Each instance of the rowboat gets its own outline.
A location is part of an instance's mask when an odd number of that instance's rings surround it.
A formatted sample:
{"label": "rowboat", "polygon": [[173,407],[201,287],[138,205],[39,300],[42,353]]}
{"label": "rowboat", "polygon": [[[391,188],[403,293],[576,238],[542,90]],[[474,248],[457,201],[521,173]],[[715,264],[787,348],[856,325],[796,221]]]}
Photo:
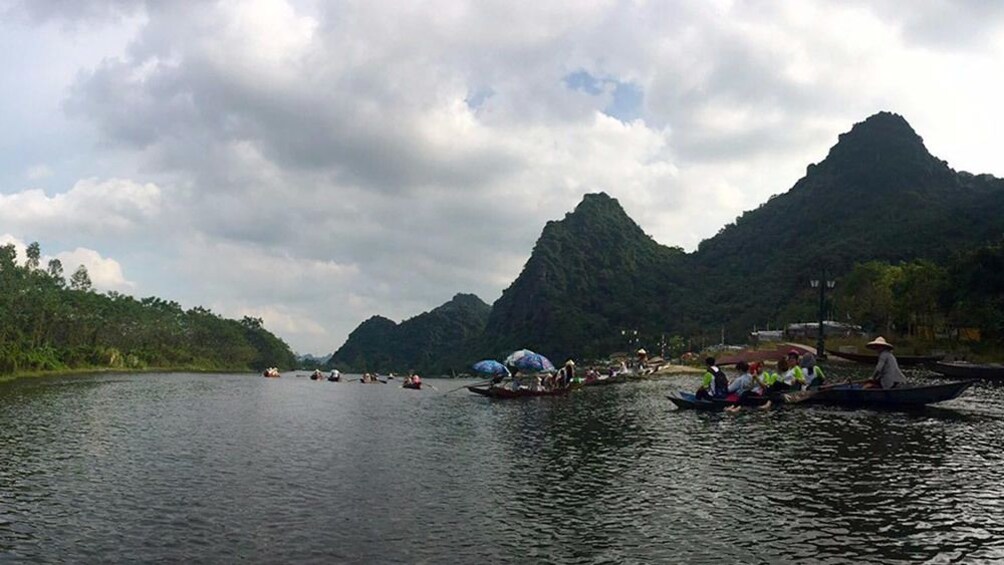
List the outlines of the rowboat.
{"label": "rowboat", "polygon": [[419,390],[421,389],[421,383],[404,382],[401,386],[406,389],[410,389]]}
{"label": "rowboat", "polygon": [[731,400],[723,398],[699,399],[692,393],[681,391],[673,391],[666,397],[680,409],[690,409],[715,411],[734,406],[761,406],[767,403],[771,397],[749,396],[741,397],[736,400]]}
{"label": "rowboat", "polygon": [[997,363],[987,364],[979,364],[964,362],[938,362],[931,367],[931,369],[945,376],[954,378],[995,380],[996,379],[1004,379],[1004,364]]}
{"label": "rowboat", "polygon": [[787,350],[776,350],[745,351],[733,354],[722,355],[716,360],[716,365],[720,366],[733,365],[741,361],[749,363],[757,362],[774,361],[785,358]]}
{"label": "rowboat", "polygon": [[[901,366],[907,366],[926,365],[935,363],[944,358],[944,355],[934,355],[920,356],[900,355],[896,354],[896,359]],[[873,366],[877,364],[878,355],[868,354],[851,353],[831,350],[827,350],[828,354],[844,359],[859,363]]]}
{"label": "rowboat", "polygon": [[818,391],[812,398],[813,402],[833,405],[848,406],[907,407],[915,407],[954,399],[973,384],[974,380],[930,385],[908,385],[890,389],[874,388],[866,388],[861,384],[856,383],[835,385]]}
{"label": "rowboat", "polygon": [[503,399],[544,396],[560,396],[568,394],[572,389],[568,387],[550,390],[540,390],[520,389],[515,391],[507,388],[497,387],[488,387],[468,386],[467,389],[473,393],[488,397]]}

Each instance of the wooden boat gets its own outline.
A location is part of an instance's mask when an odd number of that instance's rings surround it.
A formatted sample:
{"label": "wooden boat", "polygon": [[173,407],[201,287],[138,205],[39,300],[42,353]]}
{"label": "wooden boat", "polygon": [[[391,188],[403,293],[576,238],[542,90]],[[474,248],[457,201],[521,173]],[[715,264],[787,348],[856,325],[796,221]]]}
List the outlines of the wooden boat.
{"label": "wooden boat", "polygon": [[931,369],[945,376],[955,378],[993,380],[1004,379],[1004,364],[997,363],[985,364],[979,364],[964,362],[939,362],[930,367]]}
{"label": "wooden boat", "polygon": [[927,385],[909,385],[890,389],[874,388],[864,388],[864,385],[856,383],[837,385],[819,390],[812,398],[813,402],[835,405],[848,406],[909,407],[915,407],[954,399],[973,384],[975,380],[968,380],[943,384]]}
{"label": "wooden boat", "polygon": [[715,411],[722,410],[728,407],[737,406],[763,406],[771,397],[748,396],[742,397],[736,400],[731,400],[724,398],[698,399],[695,394],[683,391],[673,391],[666,397],[675,404],[679,409],[690,409]]}
{"label": "wooden boat", "polygon": [[332,376],[330,376],[326,379],[330,382],[341,382],[342,378],[340,376],[336,377]]}
{"label": "wooden boat", "polygon": [[572,389],[568,387],[551,390],[538,390],[522,389],[514,391],[508,388],[496,387],[488,387],[468,386],[467,389],[473,393],[488,397],[503,399],[545,396],[560,396],[567,395]]}
{"label": "wooden boat", "polygon": [[404,382],[401,386],[406,389],[410,389],[419,390],[421,389],[421,383]]}
{"label": "wooden boat", "polygon": [[[901,366],[911,366],[932,364],[939,361],[944,358],[944,355],[912,356],[895,354],[896,359]],[[877,355],[873,354],[868,354],[850,353],[832,350],[827,350],[828,354],[844,359],[859,363],[873,366],[877,364]]]}
{"label": "wooden boat", "polygon": [[755,362],[776,361],[785,358],[787,350],[776,350],[767,350],[747,351],[731,354],[723,355],[717,358],[716,365],[720,366],[733,365],[741,361],[749,363]]}

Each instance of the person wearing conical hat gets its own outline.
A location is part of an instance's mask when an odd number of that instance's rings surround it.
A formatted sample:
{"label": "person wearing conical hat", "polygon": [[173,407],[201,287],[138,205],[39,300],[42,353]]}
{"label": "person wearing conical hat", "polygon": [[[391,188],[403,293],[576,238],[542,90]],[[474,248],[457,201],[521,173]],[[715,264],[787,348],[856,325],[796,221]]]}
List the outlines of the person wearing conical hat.
{"label": "person wearing conical hat", "polygon": [[894,346],[889,343],[881,336],[874,339],[865,346],[879,352],[877,364],[872,376],[872,380],[878,382],[883,389],[888,389],[893,388],[905,382],[905,377],[899,367],[898,362],[892,352]]}

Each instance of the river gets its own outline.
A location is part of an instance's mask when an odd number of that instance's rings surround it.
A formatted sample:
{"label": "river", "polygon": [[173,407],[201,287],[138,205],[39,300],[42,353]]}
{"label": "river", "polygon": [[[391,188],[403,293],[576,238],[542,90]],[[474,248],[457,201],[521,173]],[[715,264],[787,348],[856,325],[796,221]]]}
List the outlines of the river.
{"label": "river", "polygon": [[464,382],[428,379],[425,391],[405,390],[396,385],[316,382],[290,374],[271,380],[246,375],[124,374],[26,379],[0,385],[0,560],[93,562],[120,561],[427,563],[738,563],[980,562],[1004,560],[1004,488],[1001,447],[1004,430],[1004,388],[983,384],[941,407],[910,413],[803,406],[730,415],[677,411],[664,397],[672,387],[695,388],[692,376],[578,390],[567,397],[495,401],[452,390]]}

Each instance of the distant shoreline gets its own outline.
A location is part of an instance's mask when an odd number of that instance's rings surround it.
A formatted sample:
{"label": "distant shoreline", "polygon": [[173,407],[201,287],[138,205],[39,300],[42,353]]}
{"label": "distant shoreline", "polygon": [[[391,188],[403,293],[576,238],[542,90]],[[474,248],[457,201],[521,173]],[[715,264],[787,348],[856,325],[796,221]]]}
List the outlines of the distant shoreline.
{"label": "distant shoreline", "polygon": [[181,367],[117,368],[113,367],[101,367],[66,369],[39,371],[26,371],[0,375],[0,384],[23,379],[64,376],[87,376],[99,374],[122,373],[211,373],[234,374],[247,374],[258,375],[256,371],[244,368],[240,369],[212,369],[181,366]]}

